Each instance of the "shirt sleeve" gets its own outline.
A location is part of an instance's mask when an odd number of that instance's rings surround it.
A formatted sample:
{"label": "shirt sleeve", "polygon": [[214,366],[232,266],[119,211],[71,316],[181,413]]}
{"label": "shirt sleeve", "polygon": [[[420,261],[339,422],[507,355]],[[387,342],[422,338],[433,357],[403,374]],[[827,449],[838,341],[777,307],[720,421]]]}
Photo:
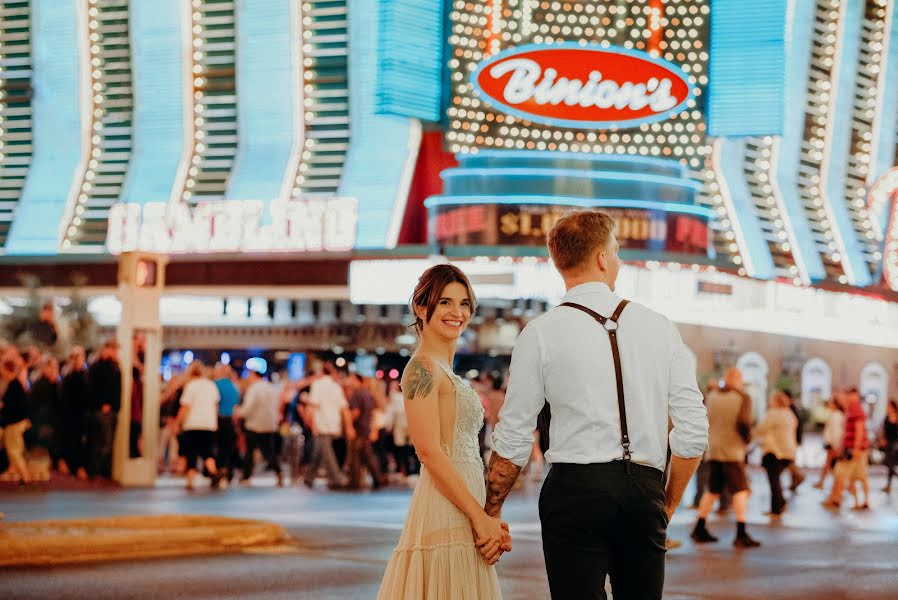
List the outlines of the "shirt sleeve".
{"label": "shirt sleeve", "polygon": [[188,406],[188,407],[192,404],[193,388],[192,382],[188,382],[184,387],[180,400],[180,404],[183,406]]}
{"label": "shirt sleeve", "polygon": [[673,427],[669,434],[670,451],[673,455],[683,458],[693,458],[701,456],[707,447],[708,437],[708,420],[706,408],[702,401],[702,395],[698,387],[696,377],[696,365],[693,357],[683,342],[675,326],[671,323],[674,350],[672,356],[669,374],[668,411]]}
{"label": "shirt sleeve", "polygon": [[533,433],[535,429],[538,415],[545,403],[545,393],[542,374],[542,361],[539,334],[534,325],[525,327],[514,346],[511,361],[509,382],[504,403],[499,414],[499,421],[492,435],[493,448],[502,457],[521,467],[527,463],[533,448]]}

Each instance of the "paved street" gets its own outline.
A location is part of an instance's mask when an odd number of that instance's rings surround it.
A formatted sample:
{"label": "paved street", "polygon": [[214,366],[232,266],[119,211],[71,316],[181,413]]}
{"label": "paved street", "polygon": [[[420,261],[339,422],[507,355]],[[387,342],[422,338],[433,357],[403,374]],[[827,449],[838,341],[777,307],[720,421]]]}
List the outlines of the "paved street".
{"label": "paved street", "polygon": [[[45,569],[10,569],[0,572],[0,598],[75,599],[243,598],[248,599],[373,599],[384,568],[400,529],[411,491],[401,488],[358,494],[310,491],[302,487],[276,489],[271,478],[260,477],[253,488],[233,488],[219,493],[203,489],[188,495],[177,480],[164,481],[154,490],[119,490],[0,493],[0,507],[8,521],[141,514],[211,514],[272,520],[286,527],[296,541],[295,545],[271,548],[250,554],[112,562]],[[790,511],[780,523],[771,525],[763,515],[769,501],[767,487],[760,471],[754,471],[750,531],[765,544],[759,551],[737,551],[730,544],[733,532],[732,515],[714,516],[709,527],[722,538],[719,544],[697,548],[687,539],[695,511],[681,509],[671,526],[671,537],[684,540],[684,546],[668,554],[666,598],[675,599],[894,599],[898,593],[898,496],[873,492],[871,512],[844,510],[838,516],[818,506],[823,493],[805,483],[790,503]],[[499,572],[506,599],[548,598],[542,560],[536,504],[538,484],[530,483],[513,494],[505,511],[515,542],[515,550],[500,561]],[[870,488],[882,488],[882,476],[876,471]]]}

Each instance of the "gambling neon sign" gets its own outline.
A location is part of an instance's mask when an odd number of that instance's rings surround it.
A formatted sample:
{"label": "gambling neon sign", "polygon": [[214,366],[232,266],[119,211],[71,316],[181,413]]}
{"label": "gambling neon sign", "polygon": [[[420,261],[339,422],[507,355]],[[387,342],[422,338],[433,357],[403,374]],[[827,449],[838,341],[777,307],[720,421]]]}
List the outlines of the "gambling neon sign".
{"label": "gambling neon sign", "polygon": [[644,52],[615,47],[584,46],[574,43],[551,45],[529,45],[511,48],[482,62],[474,72],[471,81],[482,99],[503,112],[533,122],[578,129],[629,127],[665,120],[684,110],[692,96],[692,86],[687,75],[675,64],[655,58]]}

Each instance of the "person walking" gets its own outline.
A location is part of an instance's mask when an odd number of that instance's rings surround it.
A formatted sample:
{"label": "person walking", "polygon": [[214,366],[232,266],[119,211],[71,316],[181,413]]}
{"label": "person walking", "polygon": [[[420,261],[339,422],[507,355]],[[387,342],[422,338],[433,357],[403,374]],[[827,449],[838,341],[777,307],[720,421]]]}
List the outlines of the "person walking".
{"label": "person walking", "polygon": [[855,496],[855,509],[864,510],[869,508],[869,494],[868,469],[869,441],[866,428],[866,416],[862,407],[859,391],[855,388],[851,388],[843,393],[843,406],[845,413],[845,429],[842,444],[842,453],[834,469],[834,483],[829,497],[822,504],[828,508],[838,509],[841,505],[841,498],[846,486],[854,493],[855,486],[858,481],[861,485],[864,500],[861,504]]}
{"label": "person walking", "polygon": [[218,363],[214,370],[215,382],[219,395],[217,426],[217,463],[221,477],[221,485],[227,486],[231,479],[237,466],[236,455],[236,449],[237,437],[234,419],[235,410],[240,401],[240,394],[234,382],[234,372],[230,366]]}
{"label": "person walking", "polygon": [[458,340],[474,314],[476,302],[470,282],[463,272],[453,265],[441,264],[430,268],[421,275],[412,295],[411,308],[415,319],[414,328],[420,343],[403,371],[401,387],[405,398],[409,430],[423,466],[420,478],[414,492],[398,543],[389,560],[377,598],[381,600],[437,598],[456,599],[501,600],[501,593],[494,564],[502,551],[512,549],[506,526],[499,518],[488,515],[483,507],[486,494],[483,476],[484,465],[479,453],[478,434],[484,422],[484,410],[477,394],[466,381],[453,372],[452,367]]}
{"label": "person walking", "polygon": [[791,397],[778,390],[772,394],[766,414],[757,427],[755,433],[759,439],[762,452],[762,465],[767,472],[771,493],[771,502],[770,517],[779,518],[787,505],[783,493],[781,475],[795,458],[797,447],[795,429],[799,426],[798,420],[791,409]]}
{"label": "person walking", "polygon": [[366,467],[372,479],[372,490],[378,490],[381,486],[381,470],[371,440],[374,412],[376,408],[376,401],[369,390],[363,377],[356,373],[351,373],[349,377],[348,388],[350,392],[348,406],[352,420],[352,424],[355,435],[351,442],[348,463],[350,489],[361,489],[362,468]]}
{"label": "person walking", "polygon": [[788,464],[787,469],[790,474],[790,490],[794,493],[806,478],[806,476],[799,466],[797,459],[797,449],[801,448],[803,440],[803,425],[801,411],[797,403],[790,390],[781,390],[788,400],[790,410],[793,414],[796,420],[797,426],[795,430],[796,451],[796,455]]}
{"label": "person walking", "polygon": [[723,387],[711,391],[706,399],[709,422],[709,442],[706,456],[709,462],[709,485],[700,502],[698,519],[690,537],[698,544],[719,541],[707,528],[705,521],[724,488],[728,488],[733,495],[732,502],[736,514],[737,530],[733,545],[742,548],[753,548],[761,545],[747,533],[746,524],[750,488],[745,468],[746,447],[751,439],[751,399],[743,390],[742,373],[736,368],[730,368],[725,373]]}
{"label": "person walking", "polygon": [[260,450],[269,469],[275,472],[278,487],[285,485],[277,450],[278,429],[282,415],[279,390],[264,378],[261,372],[254,370],[249,370],[249,384],[245,393],[243,404],[236,408],[236,414],[243,419],[246,438],[246,450],[241,485],[249,485],[255,464],[254,454],[256,449]]}
{"label": "person walking", "polygon": [[882,437],[882,449],[884,453],[884,463],[887,468],[887,481],[885,486],[882,491],[890,494],[891,488],[892,478],[898,476],[898,472],[896,472],[896,465],[898,465],[898,401],[890,398],[887,408],[887,414],[883,424]]}
{"label": "person walking", "polygon": [[343,388],[335,378],[336,368],[330,363],[325,363],[323,376],[314,380],[311,385],[306,409],[314,441],[313,455],[305,476],[304,482],[307,487],[312,488],[319,469],[324,465],[330,487],[335,488],[345,487],[349,482],[341,471],[334,451],[333,440],[345,430],[350,442],[355,437],[355,433]]}
{"label": "person walking", "polygon": [[827,477],[834,469],[842,450],[842,445],[844,437],[845,419],[842,407],[838,399],[834,397],[828,403],[828,416],[822,433],[823,445],[827,455],[818,481],[814,484],[814,488],[819,489],[823,488]]}
{"label": "person walking", "polygon": [[32,476],[25,458],[25,434],[32,427],[29,419],[28,396],[23,380],[25,376],[25,364],[19,352],[11,346],[0,349],[0,407],[0,430],[9,463],[9,472],[16,476],[21,486],[31,482]]}
{"label": "person walking", "polygon": [[87,450],[86,441],[88,421],[92,404],[87,377],[86,355],[82,347],[76,346],[70,354],[61,383],[60,403],[57,413],[57,432],[61,456],[58,466],[59,471],[63,474],[72,474],[80,480],[87,480]]}
{"label": "person walking", "polygon": [[183,432],[183,444],[181,451],[186,458],[187,470],[187,480],[186,489],[190,491],[195,490],[195,481],[198,460],[202,460],[205,471],[210,475],[213,488],[217,487],[220,478],[215,456],[216,435],[218,426],[218,407],[220,399],[217,385],[205,376],[205,367],[201,361],[195,359],[188,367],[188,381],[185,385],[180,402],[181,406],[177,418],[177,422]]}
{"label": "person walking", "polygon": [[26,439],[30,447],[38,447],[44,449],[49,457],[51,466],[55,466],[59,460],[58,437],[55,430],[57,425],[56,412],[59,408],[60,389],[59,374],[59,364],[56,358],[46,353],[41,361],[41,375],[31,388],[29,407],[29,417],[32,427]]}
{"label": "person walking", "polygon": [[[577,211],[562,217],[548,234],[548,251],[567,288],[562,305],[531,321],[519,336],[512,353],[510,378],[492,441],[485,508],[488,515],[499,517],[506,497],[531,454],[538,415],[548,406],[548,449],[544,458],[552,465],[543,485],[539,505],[543,547],[551,598],[606,598],[605,581],[608,574],[615,600],[659,600],[663,593],[667,526],[706,448],[708,420],[696,379],[696,364],[674,325],[668,318],[637,303],[624,300],[614,292],[620,261],[612,216],[600,211]],[[663,481],[668,448],[672,451],[669,479]]]}
{"label": "person walking", "polygon": [[118,360],[119,344],[114,340],[108,340],[101,349],[99,359],[90,366],[87,376],[92,404],[88,430],[88,475],[111,478],[113,446],[117,419],[121,404],[121,373]]}

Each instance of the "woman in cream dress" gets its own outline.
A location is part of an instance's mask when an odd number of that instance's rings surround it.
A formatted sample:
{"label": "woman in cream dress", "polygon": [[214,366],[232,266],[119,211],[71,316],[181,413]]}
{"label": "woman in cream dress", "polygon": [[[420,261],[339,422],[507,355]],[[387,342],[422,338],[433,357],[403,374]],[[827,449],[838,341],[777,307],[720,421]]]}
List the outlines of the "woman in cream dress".
{"label": "woman in cream dress", "polygon": [[478,433],[482,426],[484,415],[478,396],[469,385],[451,370],[457,340],[469,322],[475,307],[475,299],[468,279],[457,267],[445,264],[432,267],[421,276],[412,298],[412,307],[416,320],[415,327],[420,343],[401,377],[409,432],[423,468],[413,496],[402,533],[385,572],[378,600],[488,600],[501,598],[494,564],[502,552],[511,550],[511,541],[505,524],[485,513],[483,507],[485,499],[484,466],[479,452]]}

